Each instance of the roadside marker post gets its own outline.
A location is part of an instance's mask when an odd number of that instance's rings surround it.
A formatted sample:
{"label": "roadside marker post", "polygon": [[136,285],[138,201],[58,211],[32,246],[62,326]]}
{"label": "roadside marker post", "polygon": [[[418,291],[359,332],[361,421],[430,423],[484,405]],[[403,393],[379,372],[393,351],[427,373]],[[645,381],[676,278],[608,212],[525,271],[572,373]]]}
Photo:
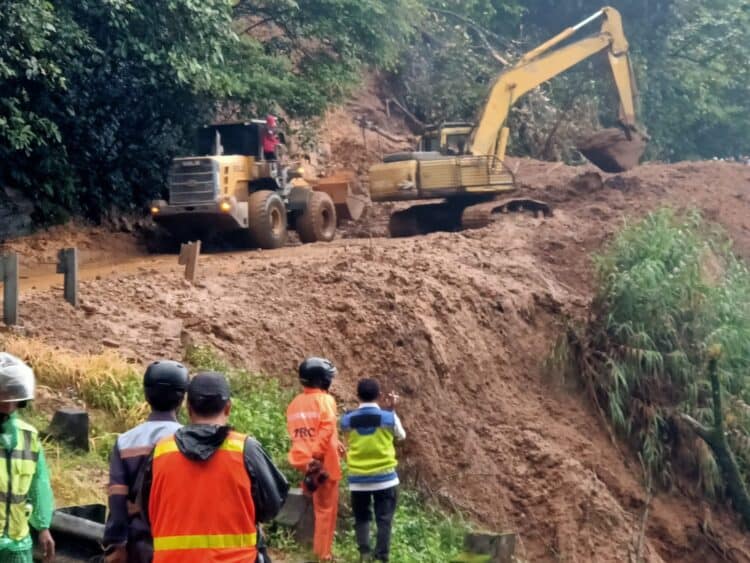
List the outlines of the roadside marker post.
{"label": "roadside marker post", "polygon": [[198,259],[200,255],[201,245],[200,239],[199,241],[182,244],[178,261],[178,265],[185,265],[185,279],[192,283],[195,282],[197,271]]}
{"label": "roadside marker post", "polygon": [[69,248],[59,251],[58,255],[57,274],[64,274],[64,299],[74,307],[78,307],[78,289],[77,285],[78,277],[78,252],[77,248]]}
{"label": "roadside marker post", "polygon": [[0,256],[0,277],[3,282],[3,321],[8,326],[18,325],[19,281],[18,254],[12,253]]}

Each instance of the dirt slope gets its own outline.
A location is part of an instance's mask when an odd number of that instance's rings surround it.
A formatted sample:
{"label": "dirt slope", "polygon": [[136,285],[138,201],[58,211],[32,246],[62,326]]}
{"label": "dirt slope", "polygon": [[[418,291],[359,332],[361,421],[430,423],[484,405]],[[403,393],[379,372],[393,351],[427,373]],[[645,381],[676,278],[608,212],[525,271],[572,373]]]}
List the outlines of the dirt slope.
{"label": "dirt slope", "polygon": [[[578,390],[565,388],[541,367],[565,315],[583,316],[591,296],[589,257],[626,219],[663,203],[698,207],[727,227],[743,256],[750,259],[750,167],[719,163],[648,165],[619,176],[597,176],[591,170],[520,160],[512,164],[529,193],[555,203],[556,215],[547,221],[514,214],[483,230],[398,240],[380,238],[339,240],[330,245],[302,246],[269,252],[237,253],[204,257],[199,288],[182,283],[178,269],[160,260],[82,284],[83,308],[71,311],[53,291],[26,293],[22,311],[25,333],[78,351],[114,347],[138,361],[179,354],[186,342],[211,343],[236,362],[292,381],[291,373],[302,356],[313,353],[331,356],[342,372],[334,390],[343,403],[351,403],[353,383],[359,376],[375,375],[403,396],[402,414],[410,437],[402,453],[404,473],[444,503],[455,505],[488,527],[519,530],[525,557],[532,561],[628,561],[640,529],[644,499],[635,457],[613,446],[598,416],[591,412]],[[750,561],[750,547],[730,511],[691,499],[687,490],[658,494],[647,525],[645,554],[648,561]],[[386,214],[376,209],[365,228],[378,229]]]}

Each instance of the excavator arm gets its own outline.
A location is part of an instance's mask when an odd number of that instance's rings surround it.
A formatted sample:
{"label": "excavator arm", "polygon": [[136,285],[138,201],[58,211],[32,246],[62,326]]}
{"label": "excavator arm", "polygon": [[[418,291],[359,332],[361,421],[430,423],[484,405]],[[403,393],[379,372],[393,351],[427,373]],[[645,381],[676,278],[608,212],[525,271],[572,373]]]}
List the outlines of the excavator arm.
{"label": "excavator arm", "polygon": [[[510,109],[516,101],[526,93],[590,57],[606,50],[620,100],[620,121],[628,129],[635,130],[635,91],[628,51],[628,43],[625,37],[620,14],[615,8],[606,7],[590,17],[571,27],[524,55],[514,67],[500,75],[495,81],[470,138],[468,152],[473,155],[494,155],[504,160],[509,133],[506,124]],[[603,20],[601,31],[597,34],[566,45],[551,52],[549,50],[573,36],[580,29],[599,18]]]}

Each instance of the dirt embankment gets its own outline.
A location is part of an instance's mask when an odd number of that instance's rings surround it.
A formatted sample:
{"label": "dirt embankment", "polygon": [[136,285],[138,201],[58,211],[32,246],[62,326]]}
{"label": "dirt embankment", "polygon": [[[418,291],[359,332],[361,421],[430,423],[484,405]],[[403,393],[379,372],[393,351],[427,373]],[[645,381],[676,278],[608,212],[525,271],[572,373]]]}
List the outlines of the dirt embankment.
{"label": "dirt embankment", "polygon": [[[198,288],[183,283],[176,265],[146,259],[136,270],[82,283],[83,308],[73,311],[54,292],[39,291],[23,295],[24,332],[77,351],[115,347],[138,362],[179,354],[187,342],[211,343],[237,363],[292,381],[294,367],[307,353],[331,356],[342,372],[334,390],[343,402],[353,401],[353,383],[363,375],[376,376],[403,396],[402,414],[410,436],[402,452],[404,473],[443,502],[457,506],[488,527],[519,530],[524,554],[529,561],[626,561],[640,533],[645,497],[635,457],[612,444],[600,420],[577,390],[565,388],[541,368],[565,316],[584,316],[591,296],[590,256],[625,220],[662,204],[699,208],[726,227],[743,257],[750,258],[750,167],[720,163],[652,164],[618,176],[599,176],[591,170],[518,159],[512,163],[530,196],[554,203],[555,217],[544,220],[514,214],[483,230],[397,240],[379,238],[339,240],[330,245],[301,246],[274,251],[204,256]],[[647,524],[645,554],[647,561],[750,561],[750,547],[729,510],[699,501],[688,490],[658,493]],[[387,214],[379,208],[363,228],[377,227]]]}

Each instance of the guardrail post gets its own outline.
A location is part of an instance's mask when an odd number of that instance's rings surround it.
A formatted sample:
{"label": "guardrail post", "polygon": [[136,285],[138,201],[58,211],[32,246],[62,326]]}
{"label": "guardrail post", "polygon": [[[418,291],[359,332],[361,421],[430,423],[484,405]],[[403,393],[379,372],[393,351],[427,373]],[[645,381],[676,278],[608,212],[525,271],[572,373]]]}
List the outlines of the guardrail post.
{"label": "guardrail post", "polygon": [[77,282],[78,276],[78,252],[77,248],[69,248],[59,251],[58,255],[57,274],[64,274],[64,299],[74,307],[78,306]]}
{"label": "guardrail post", "polygon": [[0,277],[3,283],[3,321],[8,327],[18,324],[19,281],[18,256],[16,253],[12,253],[0,256]]}
{"label": "guardrail post", "polygon": [[195,281],[197,271],[198,259],[200,255],[201,245],[201,241],[182,244],[178,261],[178,265],[185,265],[185,279],[192,283]]}

